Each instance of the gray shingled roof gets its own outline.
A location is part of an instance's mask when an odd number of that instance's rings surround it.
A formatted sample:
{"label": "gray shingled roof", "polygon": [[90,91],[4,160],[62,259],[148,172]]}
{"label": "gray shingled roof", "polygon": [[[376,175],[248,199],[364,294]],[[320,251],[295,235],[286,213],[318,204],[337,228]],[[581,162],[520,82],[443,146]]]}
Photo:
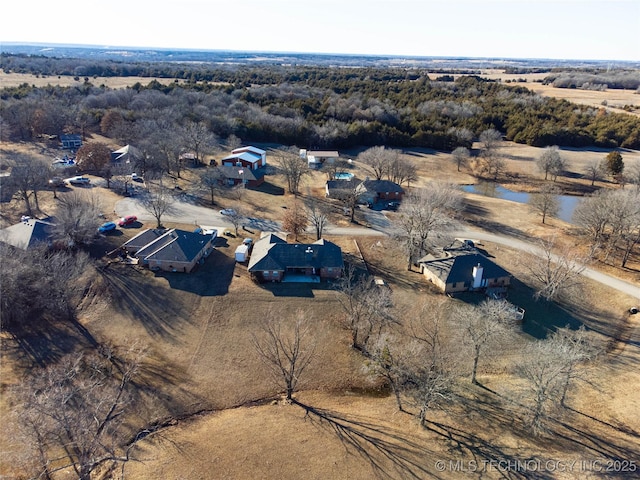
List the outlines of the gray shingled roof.
{"label": "gray shingled roof", "polygon": [[479,264],[483,267],[483,278],[490,279],[511,276],[508,272],[484,256],[478,253],[464,254],[444,258],[425,261],[419,263],[432,272],[446,284],[464,282],[473,282],[473,267]]}
{"label": "gray shingled roof", "polygon": [[248,267],[249,272],[273,270],[274,271],[283,271],[289,268],[342,268],[344,264],[341,250],[336,244],[322,239],[310,244],[290,244],[273,234],[269,234],[255,243]]}
{"label": "gray shingled roof", "polygon": [[402,187],[396,183],[388,180],[364,180],[363,185],[367,191],[372,192],[378,193],[387,192],[394,192],[405,193]]}
{"label": "gray shingled roof", "polygon": [[151,243],[156,240],[168,231],[165,229],[146,229],[135,236],[128,241],[123,244],[123,245],[127,250],[132,252],[136,252],[145,246]]}
{"label": "gray shingled roof", "polygon": [[17,248],[25,250],[44,244],[48,244],[52,242],[51,228],[53,224],[49,222],[35,219],[30,219],[3,229],[0,234],[0,240]]}
{"label": "gray shingled roof", "polygon": [[211,239],[213,235],[204,235],[197,233],[175,229],[168,230],[148,230],[139,234],[124,245],[126,245],[140,236],[139,241],[146,239],[150,241],[138,249],[135,256],[146,260],[188,262],[193,261]]}
{"label": "gray shingled roof", "polygon": [[[259,179],[264,177],[267,168],[263,167],[256,169],[251,169],[247,167],[237,166],[231,166],[223,165],[218,167],[217,167],[222,175],[227,178],[234,179],[245,180],[250,181]],[[242,174],[238,173],[242,170]]]}

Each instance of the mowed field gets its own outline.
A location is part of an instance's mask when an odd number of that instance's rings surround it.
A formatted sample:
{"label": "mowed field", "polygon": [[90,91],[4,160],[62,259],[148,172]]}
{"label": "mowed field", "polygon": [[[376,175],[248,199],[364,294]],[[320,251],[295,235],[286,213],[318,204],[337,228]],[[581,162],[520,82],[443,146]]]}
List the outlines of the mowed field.
{"label": "mowed field", "polygon": [[[552,422],[550,434],[538,440],[521,427],[519,397],[524,387],[513,373],[517,364],[528,361],[521,352],[533,337],[523,334],[482,363],[478,377],[484,387],[473,386],[462,377],[455,401],[444,410],[429,412],[427,428],[422,428],[411,414],[398,412],[393,396],[367,375],[365,358],[349,347],[349,333],[340,327],[343,310],[331,285],[256,284],[249,278],[245,265],[235,263],[233,253],[243,237],[221,239],[214,254],[192,275],[159,273],[115,263],[101,257],[148,224],[100,240],[92,249],[99,265],[96,295],[84,299],[79,320],[99,342],[122,344],[138,343],[148,348],[141,379],[145,404],[130,421],[132,432],[155,422],[164,426],[137,443],[124,471],[128,478],[145,479],[258,479],[476,478],[480,467],[483,478],[524,478],[533,472],[508,472],[489,462],[538,460],[537,478],[584,478],[600,476],[579,462],[614,458],[633,460],[640,457],[640,405],[636,393],[640,385],[640,334],[637,317],[625,313],[634,300],[595,283],[587,283],[582,300],[571,308],[545,310],[531,301],[523,330],[535,327],[534,322],[580,321],[596,331],[608,348],[604,361],[589,373],[594,384],[579,384],[569,399],[570,410]],[[292,321],[300,311],[313,322],[318,348],[294,404],[281,403],[274,383],[252,344],[258,323],[269,314]],[[419,318],[423,303],[431,313],[451,301],[433,292],[420,274],[407,271],[405,260],[393,238],[336,236],[327,238],[341,245],[349,261],[360,264],[363,256],[372,272],[385,278],[390,285],[401,325],[390,333],[400,336],[408,323]],[[506,225],[528,237],[569,232],[571,226],[553,219],[544,227],[526,205],[466,194],[475,225]],[[418,166],[421,187],[436,178],[462,184],[476,181],[467,171],[458,173],[448,154],[432,151],[406,151]],[[534,161],[542,149],[508,143],[501,147],[513,185],[530,190],[540,182]],[[240,201],[256,209],[255,215],[279,221],[290,196],[282,194],[283,180],[272,178],[275,194],[248,190]],[[29,373],[13,341],[2,338],[2,391]],[[499,264],[526,283],[527,274],[521,253],[488,243],[481,247]],[[11,435],[0,439],[1,462],[0,475],[17,476],[22,445]],[[593,158],[604,158],[606,151],[565,149],[571,171],[578,173]],[[94,187],[108,215],[119,196],[100,187]],[[324,175],[317,173],[305,179],[305,190],[321,195]],[[20,204],[2,205],[3,221],[19,220]],[[1,402],[6,430],[14,427],[9,404]],[[639,152],[622,152],[626,166],[640,161]],[[50,192],[43,193],[42,208],[54,208]],[[513,293],[522,299],[531,293],[525,283]],[[236,201],[219,197],[217,208],[232,207]],[[184,172],[183,188],[195,181],[192,172]],[[3,145],[4,156],[26,146]],[[578,463],[559,472],[558,461]],[[333,216],[334,224],[348,225],[344,217]],[[457,346],[462,353],[467,347],[459,335]],[[627,274],[637,281],[638,267]],[[191,228],[187,223],[167,226]]]}

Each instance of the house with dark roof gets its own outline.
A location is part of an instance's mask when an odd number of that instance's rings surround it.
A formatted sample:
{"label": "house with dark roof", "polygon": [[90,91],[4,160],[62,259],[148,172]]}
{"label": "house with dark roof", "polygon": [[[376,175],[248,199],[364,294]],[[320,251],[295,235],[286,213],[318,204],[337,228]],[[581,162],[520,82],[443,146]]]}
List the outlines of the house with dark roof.
{"label": "house with dark roof", "polygon": [[440,258],[430,259],[424,258],[418,261],[421,273],[444,293],[451,293],[482,290],[490,288],[495,289],[509,287],[511,280],[511,274],[480,253],[463,253]]}
{"label": "house with dark roof", "polygon": [[401,201],[404,194],[403,188],[398,184],[389,180],[375,180],[365,179],[358,188],[362,191],[359,194],[360,200],[365,203],[373,204],[380,201]]}
{"label": "house with dark roof", "polygon": [[138,258],[141,263],[153,270],[160,270],[174,272],[183,272],[188,273],[192,271],[198,263],[208,256],[213,250],[212,243],[216,236],[216,232],[205,235],[198,233],[175,229],[164,230],[160,229],[150,229],[142,232],[121,246],[132,256]]}
{"label": "house with dark roof", "polygon": [[58,137],[60,138],[61,148],[66,149],[72,150],[76,150],[82,146],[82,138],[80,134],[62,134]]}
{"label": "house with dark roof", "polygon": [[220,174],[220,183],[226,185],[231,186],[243,184],[246,187],[255,187],[261,185],[264,181],[264,177],[266,173],[266,167],[255,169],[256,170],[241,166],[221,165],[223,166],[217,167]]}
{"label": "house with dark roof", "polygon": [[360,181],[354,178],[348,180],[344,179],[332,180],[328,180],[325,186],[326,196],[330,198],[341,199],[354,193],[356,188],[358,188]]}
{"label": "house with dark roof", "polygon": [[28,217],[23,217],[23,220],[19,223],[0,230],[0,240],[19,249],[26,250],[43,246],[51,246],[53,243],[52,228],[55,225],[50,221],[39,220]]}
{"label": "house with dark roof", "polygon": [[316,279],[333,279],[341,277],[344,266],[341,249],[336,244],[322,239],[310,244],[292,243],[287,243],[285,239],[271,232],[255,242],[248,266],[248,270],[252,275],[261,280],[276,282],[282,281],[288,276],[308,277],[309,281]]}
{"label": "house with dark roof", "polygon": [[142,158],[142,153],[137,148],[130,145],[125,145],[125,146],[117,150],[111,152],[111,159],[112,163],[118,164],[125,163],[125,164],[134,163],[136,159]]}

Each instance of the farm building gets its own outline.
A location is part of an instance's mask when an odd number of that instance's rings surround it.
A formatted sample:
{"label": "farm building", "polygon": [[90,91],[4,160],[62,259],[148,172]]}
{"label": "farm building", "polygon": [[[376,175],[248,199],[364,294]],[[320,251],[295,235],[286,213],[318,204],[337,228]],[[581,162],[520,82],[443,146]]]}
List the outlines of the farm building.
{"label": "farm building", "polygon": [[321,239],[311,244],[289,243],[278,235],[271,233],[258,240],[253,247],[253,251],[247,270],[261,280],[277,282],[295,278],[299,281],[318,281],[322,279],[332,279],[341,277],[344,264],[340,247],[331,242]]}
{"label": "farm building", "polygon": [[175,229],[164,230],[160,229],[150,229],[142,232],[121,246],[132,256],[138,258],[141,263],[153,270],[161,270],[173,272],[191,272],[200,261],[211,253],[213,249],[212,243],[216,237],[216,233],[209,235]]}
{"label": "farm building", "polygon": [[256,170],[267,166],[266,151],[252,146],[235,148],[230,155],[222,159],[221,164],[224,166],[234,166],[247,168],[252,170]]}

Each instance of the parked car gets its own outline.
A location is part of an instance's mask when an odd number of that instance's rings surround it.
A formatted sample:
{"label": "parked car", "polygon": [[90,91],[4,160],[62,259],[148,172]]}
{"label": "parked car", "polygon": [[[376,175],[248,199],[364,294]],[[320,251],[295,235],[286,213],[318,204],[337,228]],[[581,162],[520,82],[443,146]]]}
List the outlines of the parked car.
{"label": "parked car", "polygon": [[103,223],[98,229],[98,233],[105,233],[116,229],[116,223],[111,221]]}
{"label": "parked car", "polygon": [[233,209],[224,209],[219,212],[222,215],[228,216],[232,216],[236,214],[236,211]]}
{"label": "parked car", "polygon": [[81,176],[77,176],[75,177],[71,177],[66,179],[65,181],[70,184],[75,185],[86,185],[90,184],[90,179],[86,177]]}
{"label": "parked car", "polygon": [[248,246],[251,246],[253,243],[253,239],[251,238],[245,238],[242,243]]}
{"label": "parked car", "polygon": [[137,221],[137,217],[134,215],[130,215],[121,218],[118,223],[118,227],[119,225],[121,227],[130,225]]}
{"label": "parked car", "polygon": [[53,177],[48,182],[50,186],[55,187],[62,187],[66,185],[65,181],[63,178],[59,177]]}
{"label": "parked car", "polygon": [[132,173],[131,176],[132,181],[138,182],[142,182],[144,181],[142,177],[138,176],[136,173]]}

